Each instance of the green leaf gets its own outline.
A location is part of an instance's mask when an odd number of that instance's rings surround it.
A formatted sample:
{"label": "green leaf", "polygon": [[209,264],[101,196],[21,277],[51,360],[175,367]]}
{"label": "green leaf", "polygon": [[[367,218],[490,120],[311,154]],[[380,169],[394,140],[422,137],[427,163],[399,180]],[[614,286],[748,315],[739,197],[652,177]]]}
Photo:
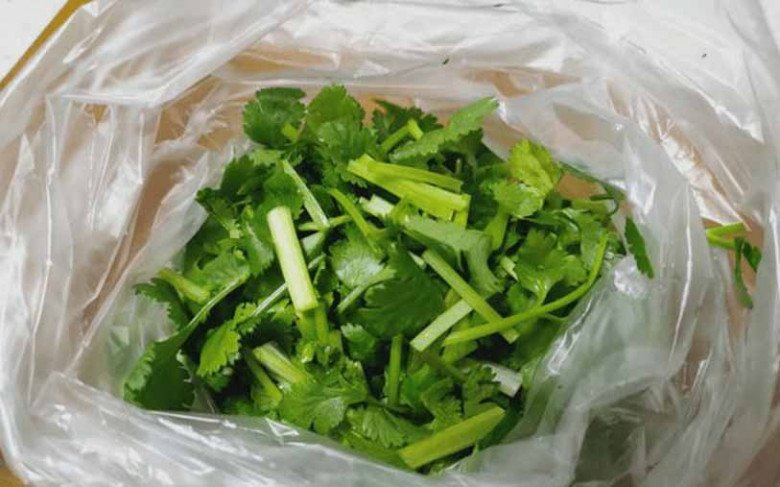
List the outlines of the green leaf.
{"label": "green leaf", "polygon": [[294,128],[298,128],[304,115],[305,108],[300,99],[306,95],[302,90],[295,88],[266,88],[256,92],[256,97],[245,106],[243,115],[245,132],[253,141],[275,148],[283,147],[291,141],[284,135],[283,130],[288,125]]}
{"label": "green leaf", "polygon": [[345,227],[345,239],[338,242],[330,247],[331,261],[333,269],[340,281],[350,288],[354,288],[364,283],[382,270],[381,256],[373,249],[369,243],[353,225]]}
{"label": "green leaf", "polygon": [[200,362],[197,371],[198,376],[206,376],[217,372],[224,367],[233,363],[238,358],[240,351],[240,336],[235,328],[235,324],[231,322],[227,322],[212,331],[208,336],[201,350]]}
{"label": "green leaf", "polygon": [[410,422],[395,415],[383,408],[375,406],[369,406],[364,409],[353,409],[348,412],[347,417],[354,431],[363,437],[377,442],[387,448],[396,448],[426,436],[425,432]]}
{"label": "green leaf", "polygon": [[492,98],[484,98],[458,110],[454,113],[446,127],[427,132],[418,140],[399,146],[391,155],[391,161],[404,164],[413,164],[417,161],[425,162],[438,153],[448,145],[456,143],[469,134],[480,129],[484,118],[493,112],[498,107],[498,103]]}
{"label": "green leaf", "polygon": [[737,297],[742,305],[748,308],[752,308],[753,301],[747,286],[744,281],[742,270],[742,260],[744,259],[753,270],[756,271],[761,259],[761,252],[749,243],[742,237],[734,237],[735,253],[735,260],[733,274]]}
{"label": "green leaf", "polygon": [[237,221],[237,216],[231,205],[219,191],[209,188],[204,188],[199,191],[197,195],[197,200],[200,205],[227,231],[230,238],[235,239],[240,238],[241,234]]}
{"label": "green leaf", "polygon": [[631,217],[626,217],[625,236],[630,253],[634,256],[638,269],[644,274],[651,278],[655,277],[653,267],[647,252],[645,242],[638,228]]}
{"label": "green leaf", "polygon": [[318,433],[325,434],[337,427],[344,420],[346,411],[349,406],[365,401],[368,393],[367,387],[361,366],[357,363],[345,361],[344,370],[334,369],[328,370],[320,380],[307,380],[293,384],[285,393],[279,407],[280,417],[289,422],[304,428],[312,427]]}
{"label": "green leaf", "polygon": [[134,367],[131,373],[126,379],[124,385],[124,399],[147,409],[158,410],[186,410],[191,404],[194,398],[194,388],[190,380],[190,376],[176,356],[184,341],[181,334],[177,333],[168,339],[150,344]]}
{"label": "green leaf", "polygon": [[420,399],[424,406],[434,418],[427,426],[431,431],[438,431],[444,429],[457,423],[463,419],[461,404],[454,394],[454,385],[452,379],[446,378],[436,382],[430,386],[420,394]]}
{"label": "green leaf", "polygon": [[463,385],[463,411],[466,418],[473,416],[493,406],[493,404],[485,402],[491,399],[499,393],[499,385],[495,380],[495,374],[489,367],[483,366],[476,366],[470,370]]}
{"label": "green leaf", "polygon": [[369,288],[364,295],[365,306],[357,310],[354,320],[376,336],[388,339],[397,334],[413,335],[443,310],[443,290],[439,284],[418,267],[405,250],[395,248],[390,254],[388,265],[393,272],[393,277]]}
{"label": "green leaf", "polygon": [[544,198],[557,184],[561,176],[561,169],[553,160],[547,149],[526,139],[514,146],[507,162],[511,176],[515,180],[523,183],[529,187],[535,189]]}
{"label": "green leaf", "polygon": [[374,365],[377,361],[377,348],[379,344],[378,340],[361,326],[352,324],[345,324],[340,327],[342,335],[347,342],[347,347],[350,357],[353,359],[369,365]]}
{"label": "green leaf", "polygon": [[544,195],[536,189],[521,183],[516,183],[506,179],[502,179],[489,185],[490,190],[495,200],[501,208],[515,218],[525,218],[535,213],[542,208],[544,201]]}
{"label": "green leaf", "polygon": [[325,123],[337,121],[341,121],[347,123],[355,123],[359,124],[363,119],[365,114],[361,106],[354,98],[349,95],[344,87],[340,85],[331,85],[323,88],[315,98],[309,104],[306,119],[306,127],[311,133],[316,134]]}
{"label": "green leaf", "polygon": [[143,283],[135,286],[136,293],[144,296],[166,306],[169,319],[173,322],[177,329],[183,328],[188,322],[190,318],[187,310],[174,288],[164,280],[159,278],[154,278],[148,283]]}

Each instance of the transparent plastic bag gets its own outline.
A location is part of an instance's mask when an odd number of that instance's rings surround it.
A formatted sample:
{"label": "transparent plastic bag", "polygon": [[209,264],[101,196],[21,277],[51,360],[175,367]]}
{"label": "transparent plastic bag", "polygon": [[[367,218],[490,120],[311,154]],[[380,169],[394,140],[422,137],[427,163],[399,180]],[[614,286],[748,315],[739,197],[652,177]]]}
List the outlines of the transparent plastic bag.
{"label": "transparent plastic bag", "polygon": [[[709,9],[694,21],[684,20],[686,5],[584,2],[531,3],[447,2],[428,6],[410,2],[325,2],[237,0],[139,1],[96,1],[81,9],[0,97],[0,442],[6,462],[25,480],[37,485],[293,485],[303,483],[357,485],[630,485],[759,485],[778,474],[772,453],[779,440],[780,413],[776,399],[780,303],[778,299],[778,142],[780,138],[780,58],[758,2]],[[420,477],[367,460],[317,435],[263,419],[145,412],[120,399],[122,380],[147,343],[170,332],[160,308],[133,296],[131,288],[174,257],[205,217],[194,201],[195,190],[216,180],[229,155],[242,147],[240,108],[259,86],[290,85],[312,90],[336,80],[368,103],[375,97],[415,103],[441,114],[480,96],[496,95],[502,106],[485,133],[498,152],[524,134],[550,146],[560,159],[624,189],[645,236],[658,274],[652,281],[641,276],[628,258],[603,277],[545,358],[531,386],[526,415],[504,444],[491,447],[435,478]],[[701,216],[723,223],[742,218],[763,230],[764,253],[752,312],[734,303],[727,254],[707,246]],[[668,49],[672,40],[690,51]]]}

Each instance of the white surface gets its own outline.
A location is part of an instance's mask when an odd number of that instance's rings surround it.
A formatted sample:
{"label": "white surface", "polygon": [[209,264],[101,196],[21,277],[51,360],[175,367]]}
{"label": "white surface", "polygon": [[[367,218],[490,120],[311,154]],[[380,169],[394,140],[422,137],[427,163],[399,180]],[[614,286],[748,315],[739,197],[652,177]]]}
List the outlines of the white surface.
{"label": "white surface", "polygon": [[65,0],[0,0],[0,79],[8,72],[17,60],[31,44],[58,10],[65,4]]}

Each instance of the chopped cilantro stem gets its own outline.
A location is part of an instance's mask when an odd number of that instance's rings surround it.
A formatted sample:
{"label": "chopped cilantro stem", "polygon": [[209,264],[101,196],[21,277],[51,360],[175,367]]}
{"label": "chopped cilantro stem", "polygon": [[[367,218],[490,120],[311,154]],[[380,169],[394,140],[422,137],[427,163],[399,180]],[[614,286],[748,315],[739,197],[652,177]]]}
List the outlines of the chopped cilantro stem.
{"label": "chopped cilantro stem", "polygon": [[[352,221],[352,219],[349,215],[341,215],[328,219],[328,228],[334,228]],[[319,231],[323,229],[314,221],[310,221],[298,225],[298,231]]]}
{"label": "chopped cilantro stem", "polygon": [[467,195],[453,193],[430,184],[403,179],[388,177],[371,170],[370,166],[371,162],[375,162],[370,156],[366,155],[350,162],[347,166],[347,170],[360,177],[376,185],[381,187],[400,198],[406,198],[411,203],[432,215],[447,220],[451,219],[454,212],[462,211],[468,208],[470,199]]}
{"label": "chopped cilantro stem", "polygon": [[303,204],[305,209],[312,221],[316,226],[318,230],[323,230],[329,227],[329,219],[314,195],[300,176],[289,162],[285,160],[281,160],[282,169],[294,182],[303,200]]}
{"label": "chopped cilantro stem", "polygon": [[338,189],[332,188],[329,193],[349,216],[362,234],[369,242],[373,242],[377,231],[377,229],[367,221],[354,203]]}
{"label": "chopped cilantro stem", "polygon": [[399,450],[398,452],[403,461],[411,468],[415,469],[457,452],[475,444],[492,430],[504,417],[504,410],[496,406],[440,431],[424,439],[411,444]]}
{"label": "chopped cilantro stem", "polygon": [[365,160],[367,170],[371,171],[380,176],[384,176],[390,178],[397,178],[431,184],[450,191],[456,192],[460,192],[463,183],[461,180],[442,174],[409,166],[405,166],[396,164],[390,164],[367,158]]}
{"label": "chopped cilantro stem", "polygon": [[712,236],[721,236],[745,232],[747,228],[741,223],[733,223],[707,229],[705,234],[709,237]]}
{"label": "chopped cilantro stem", "polygon": [[465,228],[467,226],[469,214],[468,208],[458,212],[457,211],[453,219],[453,223]]}
{"label": "chopped cilantro stem", "polygon": [[419,140],[423,137],[424,133],[419,126],[416,120],[412,119],[409,119],[406,124],[406,126],[408,129],[409,133],[415,140]]}
{"label": "chopped cilantro stem", "polygon": [[267,343],[252,350],[252,356],[264,367],[281,380],[291,384],[305,381],[309,378],[308,374],[299,368],[288,358],[272,343]]}
{"label": "chopped cilantro stem", "polygon": [[268,212],[267,219],[279,263],[292,301],[296,311],[301,312],[312,310],[318,306],[318,299],[309,275],[301,246],[296,234],[290,211],[287,207],[276,207]]}
{"label": "chopped cilantro stem", "polygon": [[[446,260],[433,250],[429,249],[422,254],[423,260],[465,301],[483,318],[489,322],[501,322],[502,318],[484,298],[472,287],[448,264]],[[509,343],[513,343],[517,338],[516,332],[510,329],[511,327],[502,328],[502,335]],[[445,345],[449,338],[445,341]]]}
{"label": "chopped cilantro stem", "polygon": [[736,248],[735,242],[719,236],[708,235],[707,238],[708,241],[711,245],[729,250],[735,250]]}
{"label": "chopped cilantro stem", "polygon": [[394,406],[398,404],[398,395],[400,379],[403,341],[403,335],[397,335],[392,338],[390,349],[390,353],[387,376],[387,385],[386,392],[389,405]]}
{"label": "chopped cilantro stem", "polygon": [[511,278],[518,282],[518,277],[515,271],[515,263],[508,257],[502,256],[499,261],[499,265]]}
{"label": "chopped cilantro stem", "polygon": [[279,402],[282,398],[282,393],[267,373],[259,362],[250,351],[245,349],[242,354],[250,371],[267,395],[271,397],[274,402]]}
{"label": "chopped cilantro stem", "polygon": [[468,315],[474,309],[465,300],[461,299],[442,313],[416,336],[409,344],[417,351],[423,351],[462,319]]}
{"label": "chopped cilantro stem", "polygon": [[282,127],[281,132],[289,141],[294,143],[298,141],[299,137],[299,133],[297,129],[288,123]]}
{"label": "chopped cilantro stem", "polygon": [[492,249],[496,250],[500,248],[504,240],[505,235],[509,219],[509,214],[503,210],[499,209],[483,231],[492,238]]}
{"label": "chopped cilantro stem", "polygon": [[196,303],[201,304],[207,301],[211,294],[206,290],[169,268],[163,268],[158,273],[159,277],[167,282],[177,290],[181,294],[188,299]]}
{"label": "chopped cilantro stem", "polygon": [[366,212],[375,217],[383,219],[387,218],[394,209],[394,205],[386,200],[376,195],[372,195],[370,199],[360,198],[360,202],[361,206]]}
{"label": "chopped cilantro stem", "polygon": [[535,307],[527,311],[497,320],[489,320],[486,324],[452,333],[443,341],[446,346],[475,340],[513,328],[531,319],[542,316],[564,307],[582,297],[594,284],[599,274],[606,249],[608,238],[605,233],[600,240],[596,252],[593,265],[586,281],[571,292],[549,303]]}

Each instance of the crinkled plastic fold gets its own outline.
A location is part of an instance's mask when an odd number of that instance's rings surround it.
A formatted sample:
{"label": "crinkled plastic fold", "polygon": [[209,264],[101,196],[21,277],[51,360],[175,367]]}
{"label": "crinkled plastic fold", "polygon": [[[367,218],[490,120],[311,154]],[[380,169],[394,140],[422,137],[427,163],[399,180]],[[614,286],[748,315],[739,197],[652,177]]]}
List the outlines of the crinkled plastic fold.
{"label": "crinkled plastic fold", "polygon": [[[670,13],[664,3],[526,2],[522,3],[450,2],[430,6],[409,2],[309,2],[286,0],[190,0],[185,7],[169,0],[97,1],[81,9],[0,97],[0,442],[5,459],[23,479],[37,485],[509,485],[728,485],[776,478],[780,419],[776,390],[780,317],[778,144],[780,140],[780,58],[759,4],[748,0],[707,13],[726,28],[723,32]],[[430,479],[367,460],[319,436],[263,419],[146,412],[120,398],[121,381],[146,345],[170,331],[161,308],[133,296],[131,287],[171,260],[205,218],[193,199],[198,188],[216,181],[227,158],[243,146],[239,110],[258,87],[274,85],[301,86],[310,93],[330,81],[344,84],[369,106],[375,97],[415,103],[442,114],[476,97],[495,95],[502,105],[485,130],[492,145],[501,152],[522,134],[550,146],[560,159],[622,188],[646,237],[657,274],[651,281],[639,274],[631,258],[619,262],[578,308],[569,329],[555,342],[530,387],[526,416],[505,441]],[[754,309],[745,311],[734,302],[726,253],[706,245],[702,216],[722,223],[744,218],[763,234],[764,260],[758,272]],[[670,38],[706,54],[668,50]],[[707,56],[726,68],[718,70],[705,63]]]}

